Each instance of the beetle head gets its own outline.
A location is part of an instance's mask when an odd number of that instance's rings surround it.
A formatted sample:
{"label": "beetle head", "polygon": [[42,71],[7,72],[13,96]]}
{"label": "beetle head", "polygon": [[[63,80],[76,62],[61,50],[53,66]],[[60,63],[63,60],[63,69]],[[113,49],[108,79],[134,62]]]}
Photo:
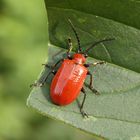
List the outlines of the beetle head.
{"label": "beetle head", "polygon": [[84,55],[79,53],[77,53],[73,55],[73,59],[77,62],[75,63],[81,64],[85,63],[86,59]]}

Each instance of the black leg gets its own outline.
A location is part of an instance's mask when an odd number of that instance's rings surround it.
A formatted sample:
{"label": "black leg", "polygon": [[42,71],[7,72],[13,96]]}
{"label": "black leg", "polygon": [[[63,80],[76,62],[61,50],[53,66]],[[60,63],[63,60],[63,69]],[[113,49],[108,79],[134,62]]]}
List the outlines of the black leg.
{"label": "black leg", "polygon": [[105,64],[107,62],[103,61],[101,61],[93,63],[94,66],[99,65]]}
{"label": "black leg", "polygon": [[[90,77],[90,82],[89,87],[92,91],[94,93],[97,95],[99,95],[99,92],[95,89],[94,89],[92,85],[93,85],[93,79],[92,74],[88,71],[87,75],[91,76]],[[100,65],[106,63],[105,61],[100,61],[98,62],[86,64],[83,65],[86,67],[95,66],[99,64]]]}
{"label": "black leg", "polygon": [[37,87],[42,87],[46,82],[46,81],[50,75],[51,74],[55,71],[50,71],[52,72],[49,72],[45,78],[40,82],[36,82],[30,85],[30,87],[36,86]]}
{"label": "black leg", "polygon": [[54,74],[55,75],[57,71],[53,70],[51,71],[50,71],[44,79],[40,82],[36,82],[30,85],[30,87],[37,86],[37,87],[41,87],[45,84],[47,80],[50,75],[50,74]]}
{"label": "black leg", "polygon": [[49,72],[45,78],[41,81],[39,86],[41,87],[42,86],[46,83],[47,80],[50,75],[50,74],[54,74],[55,75],[57,71],[55,70],[53,70]]}
{"label": "black leg", "polygon": [[65,59],[60,59],[60,60],[56,62],[53,66],[47,65],[49,64],[41,64],[44,65],[46,67],[51,69],[54,70],[58,64],[64,60]]}
{"label": "black leg", "polygon": [[100,61],[98,62],[86,64],[83,65],[86,67],[94,66],[99,65],[107,63],[104,61]]}
{"label": "black leg", "polygon": [[84,112],[83,108],[85,101],[86,97],[86,93],[84,87],[83,89],[83,86],[81,90],[83,94],[84,92],[84,97],[82,103],[80,107],[80,111],[83,117],[88,117],[88,115]]}
{"label": "black leg", "polygon": [[88,75],[90,76],[90,82],[89,87],[93,93],[96,93],[94,94],[99,95],[99,92],[95,89],[94,89],[92,85],[93,85],[93,78],[91,73],[90,72],[89,70],[87,74]]}
{"label": "black leg", "polygon": [[41,64],[46,66],[44,67],[47,67],[51,69],[51,70],[41,82],[38,82],[38,81],[30,85],[30,87],[36,86],[41,87],[45,84],[47,80],[50,75],[50,74],[54,74],[55,75],[57,71],[55,69],[58,64],[65,59],[60,59],[59,61],[52,66],[50,66],[47,64]]}
{"label": "black leg", "polygon": [[47,64],[41,64],[47,68],[52,69],[53,69],[53,66],[51,66]]}
{"label": "black leg", "polygon": [[92,88],[94,87],[92,87],[93,79],[92,75],[89,70],[87,74],[88,75],[90,76],[90,82],[89,87]]}

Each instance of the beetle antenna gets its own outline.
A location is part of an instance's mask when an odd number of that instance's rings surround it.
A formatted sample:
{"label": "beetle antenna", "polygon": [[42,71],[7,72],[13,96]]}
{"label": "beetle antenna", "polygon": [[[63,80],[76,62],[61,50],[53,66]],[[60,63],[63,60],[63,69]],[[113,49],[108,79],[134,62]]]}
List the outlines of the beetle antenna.
{"label": "beetle antenna", "polygon": [[71,27],[75,34],[78,44],[78,52],[79,52],[83,51],[81,49],[80,40],[78,36],[78,33],[77,33],[75,28],[73,24],[69,18],[68,21],[70,23]]}
{"label": "beetle antenna", "polygon": [[108,39],[104,39],[96,42],[90,47],[85,50],[84,54],[86,55],[90,49],[94,48],[95,46],[103,42],[115,40],[115,38],[106,38]]}

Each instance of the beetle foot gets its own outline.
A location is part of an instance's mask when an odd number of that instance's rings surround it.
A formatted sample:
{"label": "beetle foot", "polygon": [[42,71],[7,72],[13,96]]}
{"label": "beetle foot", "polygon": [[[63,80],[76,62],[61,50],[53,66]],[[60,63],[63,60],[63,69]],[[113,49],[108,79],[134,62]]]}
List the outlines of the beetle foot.
{"label": "beetle foot", "polygon": [[100,61],[99,64],[105,64],[107,62],[105,61]]}
{"label": "beetle foot", "polygon": [[90,88],[92,92],[96,95],[100,95],[100,94],[96,89],[91,86],[88,88]]}
{"label": "beetle foot", "polygon": [[47,64],[42,64],[42,66],[46,66],[44,67],[51,69],[54,67]]}
{"label": "beetle foot", "polygon": [[39,85],[37,86],[41,87],[46,83],[39,83]]}
{"label": "beetle foot", "polygon": [[31,84],[30,83],[30,88],[31,88],[35,86],[37,86],[37,84],[35,83]]}
{"label": "beetle foot", "polygon": [[36,82],[32,84],[31,83],[30,87],[41,87],[45,84],[43,83],[38,83]]}
{"label": "beetle foot", "polygon": [[99,65],[106,64],[106,62],[104,61],[101,61],[93,63],[94,66],[98,65],[99,63]]}
{"label": "beetle foot", "polygon": [[84,118],[88,118],[87,112],[86,114],[83,110],[80,110],[81,113]]}

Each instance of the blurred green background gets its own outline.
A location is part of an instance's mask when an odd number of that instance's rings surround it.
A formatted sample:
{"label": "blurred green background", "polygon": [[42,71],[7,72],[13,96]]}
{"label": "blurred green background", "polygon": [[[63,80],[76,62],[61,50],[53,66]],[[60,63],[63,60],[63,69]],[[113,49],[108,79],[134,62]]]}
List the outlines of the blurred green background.
{"label": "blurred green background", "polygon": [[86,134],[75,129],[58,122],[45,117],[39,114],[26,106],[26,100],[31,90],[29,86],[35,79],[42,69],[41,62],[42,64],[47,56],[47,19],[45,5],[43,0],[6,0],[0,0],[0,140],[27,140],[31,139],[38,140],[75,140],[79,139],[84,140],[93,140],[92,136]]}

